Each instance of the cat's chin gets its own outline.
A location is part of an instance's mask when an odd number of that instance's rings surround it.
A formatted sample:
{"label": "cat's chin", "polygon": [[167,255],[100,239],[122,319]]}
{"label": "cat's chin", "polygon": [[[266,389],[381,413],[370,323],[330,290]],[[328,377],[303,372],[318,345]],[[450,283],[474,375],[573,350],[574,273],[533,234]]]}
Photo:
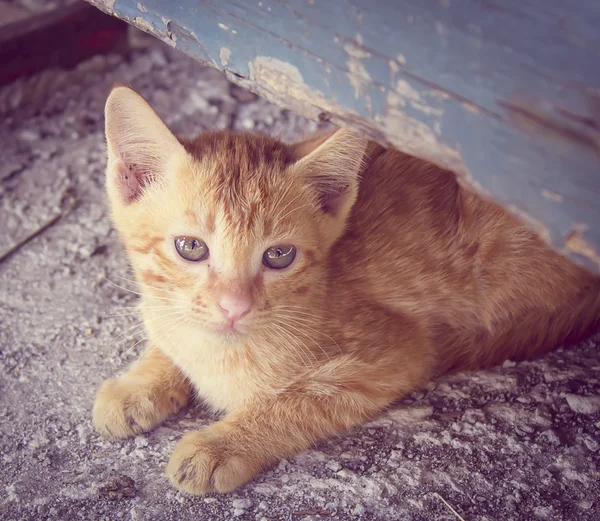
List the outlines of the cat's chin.
{"label": "cat's chin", "polygon": [[249,328],[242,325],[237,325],[233,326],[229,324],[215,324],[217,325],[205,326],[205,331],[216,339],[225,343],[235,343],[241,340],[247,336],[249,332]]}

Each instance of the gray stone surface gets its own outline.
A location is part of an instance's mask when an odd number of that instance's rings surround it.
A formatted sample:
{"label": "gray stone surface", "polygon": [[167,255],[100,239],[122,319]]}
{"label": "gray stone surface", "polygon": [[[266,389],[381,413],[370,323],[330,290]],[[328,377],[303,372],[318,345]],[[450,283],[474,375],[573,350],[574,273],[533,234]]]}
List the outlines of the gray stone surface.
{"label": "gray stone surface", "polygon": [[0,256],[63,212],[61,219],[0,263],[0,518],[4,520],[151,520],[316,520],[320,519],[403,520],[457,520],[442,498],[466,520],[600,520],[600,410],[600,338],[529,363],[508,362],[495,370],[450,376],[416,392],[366,426],[282,462],[235,493],[218,497],[195,498],[182,495],[169,487],[163,471],[171,451],[183,431],[201,427],[213,419],[199,403],[147,435],[121,442],[105,442],[93,432],[90,416],[95,391],[102,380],[123,370],[143,349],[143,335],[129,306],[135,305],[136,295],[113,284],[130,288],[127,263],[108,218],[103,189],[104,148],[102,107],[112,82],[129,83],[146,96],[177,133],[189,134],[215,127],[258,130],[292,139],[317,126],[234,88],[222,76],[155,42],[142,44],[129,56],[96,57],[71,71],[49,71],[0,90]]}

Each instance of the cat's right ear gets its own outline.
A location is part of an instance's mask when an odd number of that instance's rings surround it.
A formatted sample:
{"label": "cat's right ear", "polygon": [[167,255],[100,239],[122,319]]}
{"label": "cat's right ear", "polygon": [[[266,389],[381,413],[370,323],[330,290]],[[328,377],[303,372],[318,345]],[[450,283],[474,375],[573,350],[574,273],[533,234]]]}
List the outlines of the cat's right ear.
{"label": "cat's right ear", "polygon": [[108,152],[107,177],[107,188],[114,204],[116,198],[121,204],[128,205],[137,201],[148,187],[165,182],[169,173],[169,168],[173,161],[186,155],[185,149],[147,102],[137,93],[125,86],[115,86],[111,92],[105,105],[105,129]]}

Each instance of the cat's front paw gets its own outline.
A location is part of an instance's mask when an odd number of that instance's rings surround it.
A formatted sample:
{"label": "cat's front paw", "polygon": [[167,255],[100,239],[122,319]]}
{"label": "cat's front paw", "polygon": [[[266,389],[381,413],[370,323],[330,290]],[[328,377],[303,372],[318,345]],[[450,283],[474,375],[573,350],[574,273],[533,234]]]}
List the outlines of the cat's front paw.
{"label": "cat's front paw", "polygon": [[132,378],[126,375],[120,378],[105,380],[101,386],[96,397],[93,412],[93,422],[97,431],[105,437],[114,439],[129,437],[150,430],[166,419],[169,415],[178,411],[186,404],[188,398],[186,389],[173,389],[168,392],[158,391],[142,379]]}
{"label": "cat's front paw", "polygon": [[258,460],[240,452],[230,445],[226,436],[222,436],[217,433],[218,428],[209,427],[201,432],[192,432],[185,435],[175,448],[167,467],[167,474],[172,484],[181,491],[196,495],[211,493],[221,493],[230,492],[250,480],[256,473],[260,471],[262,466]]}

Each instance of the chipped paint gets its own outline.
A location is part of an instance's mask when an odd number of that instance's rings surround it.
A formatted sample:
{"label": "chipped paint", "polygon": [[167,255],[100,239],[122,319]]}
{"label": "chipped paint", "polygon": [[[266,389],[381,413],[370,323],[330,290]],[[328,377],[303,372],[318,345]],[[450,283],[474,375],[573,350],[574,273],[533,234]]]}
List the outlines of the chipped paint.
{"label": "chipped paint", "polygon": [[[378,114],[374,118],[391,144],[400,150],[418,157],[428,157],[429,160],[455,172],[460,182],[467,187],[476,190],[480,188],[474,181],[458,150],[452,148],[439,142],[436,132],[425,123],[407,115],[403,109],[410,100],[405,98],[394,91],[389,91],[386,98],[387,104],[385,115]],[[399,88],[407,98],[420,99],[419,94],[402,79]]]}
{"label": "chipped paint", "polygon": [[397,107],[402,107],[406,106],[406,102],[404,98],[399,95],[394,91],[388,91],[386,98],[387,98],[387,102],[388,106]]}
{"label": "chipped paint", "polygon": [[230,49],[225,47],[222,47],[219,54],[220,60],[223,67],[227,66],[231,57],[232,53]]}
{"label": "chipped paint", "polygon": [[462,102],[461,104],[464,109],[473,114],[479,115],[481,112],[479,108],[475,105],[471,103],[466,102]]}
{"label": "chipped paint", "polygon": [[[289,108],[315,120],[319,120],[319,116],[324,113],[331,114],[331,121],[361,128],[364,131],[373,130],[361,124],[361,118],[353,111],[341,106],[333,99],[326,99],[322,92],[310,88],[306,83],[299,69],[290,63],[269,56],[259,56],[248,63],[249,76],[247,80],[232,75],[232,79],[242,86],[246,87],[272,102]],[[383,135],[389,140],[386,144],[391,144],[401,150],[419,157],[427,157],[431,161],[456,172],[461,183],[471,189],[482,191],[480,186],[473,179],[458,150],[452,148],[439,142],[435,132],[426,124],[407,115],[402,109],[407,100],[391,90],[387,95],[387,107],[385,115],[375,114],[376,129],[384,133],[379,135],[380,142]],[[419,94],[406,83],[400,83],[400,89],[407,97],[420,100]]]}
{"label": "chipped paint", "polygon": [[116,0],[91,0],[91,3],[103,11],[112,15],[114,11],[114,7]]}
{"label": "chipped paint", "polygon": [[424,103],[422,103],[411,101],[410,104],[414,109],[419,111],[429,116],[434,116],[432,117],[440,118],[443,114],[443,110]]}
{"label": "chipped paint", "polygon": [[258,56],[249,63],[250,79],[254,81],[265,78],[270,80],[276,76],[282,79],[288,79],[295,84],[299,84],[303,87],[306,87],[302,75],[297,67],[276,58],[264,56]]}
{"label": "chipped paint", "polygon": [[562,196],[562,195],[547,189],[542,189],[541,193],[543,197],[547,200],[554,202],[560,203],[564,201],[564,196]]}
{"label": "chipped paint", "polygon": [[[256,92],[270,102],[285,106],[317,121],[321,112],[333,112],[335,102],[326,100],[322,92],[313,90],[305,84],[303,77],[298,68],[293,65],[273,57],[263,56],[258,56],[248,63],[249,73],[249,82],[237,81],[241,86],[245,86]],[[341,107],[335,107],[336,112],[340,111]]]}
{"label": "chipped paint", "polygon": [[347,64],[348,68],[347,75],[351,84],[354,89],[354,96],[356,100],[365,92],[368,86],[372,83],[372,79],[363,64],[362,60],[371,56],[371,54],[362,48],[362,39],[360,35],[357,35],[356,42],[348,42],[343,47],[348,56]]}
{"label": "chipped paint", "polygon": [[400,79],[396,81],[395,91],[398,95],[407,100],[418,102],[422,102],[421,96],[407,81]]}
{"label": "chipped paint", "polygon": [[[396,82],[394,91],[389,92],[388,97],[388,105],[397,106],[406,106],[407,102],[410,103],[411,107],[429,116],[440,118],[443,114],[443,110],[432,106],[424,100],[417,90],[415,90],[405,79],[398,79]],[[400,69],[390,66],[391,71],[396,71]]]}
{"label": "chipped paint", "polygon": [[[505,205],[511,201],[510,194],[493,197],[478,181],[493,187],[486,179],[496,171],[483,174],[477,160],[470,166],[479,168],[475,179],[463,160],[462,145],[469,152],[470,143],[448,141],[448,133],[455,132],[453,109],[460,109],[461,117],[492,118],[503,129],[539,137],[540,129],[562,143],[591,146],[598,150],[597,134],[569,126],[559,126],[562,120],[550,121],[531,100],[498,98],[497,105],[509,114],[475,103],[442,80],[438,84],[419,75],[418,67],[406,69],[407,61],[404,53],[386,54],[376,47],[374,51],[364,48],[362,37],[333,32],[330,36],[335,42],[337,61],[324,59],[327,55],[309,56],[297,46],[297,41],[283,41],[289,48],[289,61],[266,56],[251,56],[247,69],[239,62],[240,56],[236,54],[235,65],[231,63],[235,45],[228,41],[233,37],[223,32],[217,48],[206,49],[198,42],[199,38],[175,20],[162,19],[164,29],[156,19],[143,16],[148,11],[143,0],[132,2],[140,14],[132,19],[114,11],[115,0],[87,0],[110,14],[116,14],[173,47],[196,49],[194,57],[223,70],[230,80],[262,96],[268,100],[315,120],[326,118],[334,124],[350,127],[385,145],[392,145],[405,152],[425,159],[455,172],[461,185]],[[567,244],[564,234],[546,228],[540,220],[548,208],[570,213],[573,202],[541,185],[528,208],[507,205],[507,210],[533,229],[546,241],[555,240],[557,249],[581,262],[581,256],[598,256],[593,250],[597,234],[592,227],[584,240],[581,231],[570,236]],[[439,36],[433,40],[445,40],[451,28],[443,17],[433,26]],[[339,91],[347,104],[347,92],[364,105],[359,116],[354,104],[344,106],[334,98]],[[323,87],[329,94],[312,88],[315,66],[325,75]],[[236,31],[212,18],[208,23],[234,35]],[[411,52],[410,41],[397,46],[397,50]],[[408,12],[403,23],[420,21]],[[472,37],[479,28],[473,24],[467,29]],[[444,7],[450,6],[451,0],[437,0]],[[332,87],[325,87],[330,74],[336,81],[331,81]],[[389,79],[384,68],[382,78],[380,63],[389,70]],[[591,213],[581,211],[583,221]],[[259,7],[268,11],[267,6],[259,2]],[[278,42],[283,37],[272,35]],[[485,43],[485,37],[475,44]]]}
{"label": "chipped paint", "polygon": [[596,249],[585,239],[583,235],[587,227],[582,225],[576,227],[570,232],[565,241],[565,247],[570,252],[581,255],[590,261],[600,270],[600,257]]}
{"label": "chipped paint", "polygon": [[151,34],[156,35],[156,31],[153,25],[142,17],[141,16],[137,16],[132,19],[132,22],[140,29]]}
{"label": "chipped paint", "polygon": [[388,66],[390,70],[390,84],[393,84],[395,80],[396,74],[399,72],[400,68],[398,63],[394,60],[389,60],[388,62]]}
{"label": "chipped paint", "polygon": [[162,21],[165,27],[163,31],[160,30],[141,16],[136,16],[131,21],[140,29],[158,38],[171,47],[176,48],[177,36],[169,30],[170,20],[163,17]]}

